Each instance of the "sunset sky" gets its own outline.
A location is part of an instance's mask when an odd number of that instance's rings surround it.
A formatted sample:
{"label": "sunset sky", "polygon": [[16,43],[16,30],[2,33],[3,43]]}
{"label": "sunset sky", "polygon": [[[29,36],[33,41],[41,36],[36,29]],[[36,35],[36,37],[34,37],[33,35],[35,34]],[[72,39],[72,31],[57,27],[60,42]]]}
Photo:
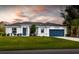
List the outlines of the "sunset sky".
{"label": "sunset sky", "polygon": [[7,6],[4,6],[6,5],[2,6],[0,4],[0,21],[6,21],[12,23],[18,21],[27,21],[40,22],[56,22],[61,23],[63,20],[63,18],[62,18],[60,13],[62,12],[60,11],[65,9],[65,6],[53,6],[55,5],[47,6],[43,6],[35,5],[37,6],[27,5],[23,5],[25,6],[21,5],[23,6],[19,5],[9,6],[11,5]]}

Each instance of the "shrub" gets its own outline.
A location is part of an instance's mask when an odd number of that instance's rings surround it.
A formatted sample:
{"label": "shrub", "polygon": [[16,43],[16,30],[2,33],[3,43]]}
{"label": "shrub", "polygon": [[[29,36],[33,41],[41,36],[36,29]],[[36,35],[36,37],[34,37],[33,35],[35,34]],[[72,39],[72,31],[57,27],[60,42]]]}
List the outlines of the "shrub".
{"label": "shrub", "polygon": [[4,34],[3,32],[2,36],[6,36],[5,32]]}
{"label": "shrub", "polygon": [[36,29],[36,25],[34,24],[33,24],[30,29],[31,35],[31,36],[35,36]]}
{"label": "shrub", "polygon": [[0,32],[0,36],[5,36],[7,35],[3,32]]}

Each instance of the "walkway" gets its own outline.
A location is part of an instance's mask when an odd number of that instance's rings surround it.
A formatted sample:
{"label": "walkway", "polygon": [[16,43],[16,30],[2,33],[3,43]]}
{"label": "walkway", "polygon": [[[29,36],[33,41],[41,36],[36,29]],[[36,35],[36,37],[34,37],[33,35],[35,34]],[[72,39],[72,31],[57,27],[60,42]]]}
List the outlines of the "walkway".
{"label": "walkway", "polygon": [[69,37],[58,37],[56,38],[61,38],[74,41],[78,41],[79,43],[79,38]]}

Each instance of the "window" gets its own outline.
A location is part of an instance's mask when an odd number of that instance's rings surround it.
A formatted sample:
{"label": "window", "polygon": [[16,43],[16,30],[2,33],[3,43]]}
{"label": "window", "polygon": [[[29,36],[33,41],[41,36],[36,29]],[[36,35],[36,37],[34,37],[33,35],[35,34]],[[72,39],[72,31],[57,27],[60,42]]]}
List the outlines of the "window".
{"label": "window", "polygon": [[41,29],[41,33],[44,33],[44,29]]}
{"label": "window", "polygon": [[12,32],[15,36],[16,34],[16,28],[12,28]]}

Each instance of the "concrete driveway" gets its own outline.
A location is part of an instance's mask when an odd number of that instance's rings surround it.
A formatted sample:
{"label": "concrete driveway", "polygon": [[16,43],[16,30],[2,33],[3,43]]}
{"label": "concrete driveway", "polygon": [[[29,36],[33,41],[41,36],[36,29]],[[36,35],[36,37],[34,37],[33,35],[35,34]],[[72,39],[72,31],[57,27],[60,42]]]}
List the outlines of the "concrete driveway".
{"label": "concrete driveway", "polygon": [[56,37],[58,38],[62,38],[68,40],[76,41],[79,42],[79,38],[69,37]]}

